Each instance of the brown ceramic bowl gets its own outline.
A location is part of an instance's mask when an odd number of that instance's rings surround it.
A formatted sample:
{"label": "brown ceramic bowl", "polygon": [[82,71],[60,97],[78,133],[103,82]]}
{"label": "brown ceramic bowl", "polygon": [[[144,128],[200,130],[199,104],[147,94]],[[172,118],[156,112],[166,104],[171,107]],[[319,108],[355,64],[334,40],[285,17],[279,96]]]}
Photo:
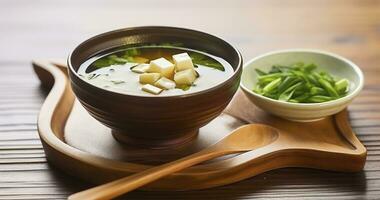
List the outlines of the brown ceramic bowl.
{"label": "brown ceramic bowl", "polygon": [[[96,119],[112,129],[113,136],[120,141],[138,145],[145,145],[153,147],[179,144],[190,140],[196,136],[198,129],[208,123],[222,112],[229,102],[238,88],[242,69],[242,57],[238,50],[225,41],[217,37],[198,31],[180,28],[154,26],[156,27],[137,27],[122,29],[104,33],[88,39],[77,46],[68,58],[69,74],[72,88],[77,98],[88,112]],[[174,96],[142,96],[122,94],[110,91],[91,85],[80,78],[76,72],[80,65],[90,57],[104,50],[124,45],[133,45],[147,43],[182,43],[186,47],[206,52],[224,59],[234,68],[234,74],[225,81],[211,88],[197,92]]]}

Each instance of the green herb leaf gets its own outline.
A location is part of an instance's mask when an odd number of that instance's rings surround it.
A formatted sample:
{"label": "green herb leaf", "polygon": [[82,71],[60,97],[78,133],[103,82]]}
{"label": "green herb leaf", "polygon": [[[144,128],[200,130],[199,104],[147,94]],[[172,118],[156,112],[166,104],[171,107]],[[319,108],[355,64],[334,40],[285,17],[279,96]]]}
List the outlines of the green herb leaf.
{"label": "green herb leaf", "polygon": [[107,59],[109,59],[115,63],[118,64],[124,64],[128,62],[128,60],[117,56],[115,55],[111,55],[107,57],[109,58]]}
{"label": "green herb leaf", "polygon": [[125,55],[127,55],[127,57],[139,56],[141,53],[139,49],[137,48],[129,48],[131,49],[127,49],[125,52]]}
{"label": "green herb leaf", "polygon": [[101,58],[97,60],[93,63],[92,62],[92,66],[94,66],[96,68],[100,68],[107,67],[114,64],[114,61],[109,60],[111,59],[105,58]]}
{"label": "green herb leaf", "polygon": [[202,66],[213,68],[221,71],[225,71],[225,69],[223,65],[214,59],[211,58],[206,56],[199,53],[189,53],[189,55],[192,59],[192,62],[197,65],[204,65]]}

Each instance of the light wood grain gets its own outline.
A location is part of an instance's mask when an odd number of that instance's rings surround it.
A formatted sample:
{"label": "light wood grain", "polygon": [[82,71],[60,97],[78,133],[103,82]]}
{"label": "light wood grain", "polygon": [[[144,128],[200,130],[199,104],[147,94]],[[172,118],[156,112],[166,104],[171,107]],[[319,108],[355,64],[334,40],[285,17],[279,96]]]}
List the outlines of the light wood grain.
{"label": "light wood grain", "polygon": [[174,173],[203,162],[226,155],[246,152],[263,147],[272,143],[280,143],[278,130],[269,126],[258,124],[249,124],[240,127],[216,143],[195,153],[174,161],[153,167],[138,173],[89,189],[69,196],[68,200],[97,199],[112,199],[126,193],[153,182]]}
{"label": "light wood grain", "polygon": [[[184,9],[180,1],[115,1],[49,1],[45,0],[33,1],[24,0],[18,1],[0,1],[0,45],[0,73],[4,75],[0,79],[0,135],[5,136],[0,139],[0,160],[0,199],[8,200],[17,199],[66,199],[68,194],[84,189],[90,185],[62,174],[56,169],[48,165],[45,159],[37,158],[12,158],[12,155],[23,155],[25,151],[43,150],[36,131],[36,117],[46,94],[39,86],[39,82],[33,74],[30,64],[31,58],[48,57],[63,57],[80,41],[93,34],[115,28],[139,25],[166,25],[181,26],[203,30],[223,37],[235,44],[241,50],[245,60],[274,49],[297,47],[319,48],[337,53],[350,58],[363,69],[366,80],[364,91],[349,107],[350,121],[359,138],[369,150],[365,171],[356,174],[334,173],[315,170],[297,169],[284,169],[266,173],[236,184],[202,191],[180,192],[133,192],[127,195],[128,199],[210,199],[276,199],[280,198],[295,199],[377,199],[380,194],[380,124],[379,119],[380,97],[380,67],[380,0],[319,0],[301,1],[293,0],[277,1],[273,0],[265,1],[190,1]],[[141,20],[136,20],[136,16],[141,16]]]}
{"label": "light wood grain", "polygon": [[[292,122],[276,117],[256,108],[241,92],[237,93],[223,114],[204,127],[200,128],[199,135],[192,143],[171,149],[148,149],[122,145],[116,142],[111,136],[110,129],[95,120],[79,105],[73,107],[74,96],[70,87],[65,64],[53,64],[48,60],[32,61],[35,71],[45,87],[52,88],[41,109],[38,121],[38,130],[48,160],[63,171],[90,182],[103,183],[109,181],[113,182],[76,195],[72,198],[96,199],[111,198],[125,191],[142,186],[150,180],[162,178],[142,188],[152,190],[185,190],[209,188],[235,182],[272,170],[287,167],[303,167],[348,172],[357,172],[363,169],[367,154],[365,148],[353,133],[348,121],[347,111],[343,111],[333,116],[328,117],[322,120],[308,123]],[[170,163],[154,168],[153,166],[196,152],[201,155],[213,141],[221,139],[220,132],[225,132],[227,138],[235,136],[228,136],[228,130],[232,127],[240,127],[245,123],[263,123],[276,129],[276,137],[264,137],[264,131],[255,131],[251,136],[258,140],[255,148],[248,152],[231,157],[193,167],[174,174],[170,174],[171,170],[180,169],[181,161],[174,161],[174,168],[166,168]],[[143,159],[157,159],[150,166],[141,164]],[[197,161],[197,157],[193,155],[189,161]],[[130,185],[121,183],[128,180],[132,181]],[[118,188],[115,193],[112,189],[113,185]],[[132,176],[118,180],[114,180],[124,176]],[[230,120],[222,120],[229,116]],[[122,154],[129,155],[123,158]],[[123,159],[117,158],[119,154]],[[274,138],[273,140],[264,138]],[[144,175],[149,178],[144,179]]]}

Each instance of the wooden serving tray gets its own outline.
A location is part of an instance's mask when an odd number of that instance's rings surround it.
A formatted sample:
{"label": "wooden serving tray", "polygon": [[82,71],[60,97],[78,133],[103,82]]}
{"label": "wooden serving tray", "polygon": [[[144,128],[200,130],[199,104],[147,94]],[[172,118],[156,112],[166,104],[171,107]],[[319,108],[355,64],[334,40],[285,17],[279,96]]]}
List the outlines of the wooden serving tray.
{"label": "wooden serving tray", "polygon": [[279,131],[278,137],[274,142],[245,153],[224,157],[195,166],[157,181],[143,188],[147,190],[187,190],[207,188],[233,183],[270,170],[287,167],[301,167],[348,172],[355,172],[363,169],[366,159],[366,149],[356,137],[350,126],[346,110],[335,115],[316,122],[301,123],[288,121],[268,114],[258,109],[239,91],[223,114],[201,129],[198,136],[194,141],[183,146],[171,149],[143,149],[123,145],[117,142],[112,136],[109,129],[92,118],[77,101],[70,87],[65,66],[60,60],[40,60],[33,62],[34,69],[44,87],[52,88],[41,109],[38,121],[38,130],[48,161],[67,173],[93,183],[102,183],[126,176],[147,169],[151,166],[170,161],[198,151],[216,142],[241,125],[249,123],[261,123],[276,127]]}

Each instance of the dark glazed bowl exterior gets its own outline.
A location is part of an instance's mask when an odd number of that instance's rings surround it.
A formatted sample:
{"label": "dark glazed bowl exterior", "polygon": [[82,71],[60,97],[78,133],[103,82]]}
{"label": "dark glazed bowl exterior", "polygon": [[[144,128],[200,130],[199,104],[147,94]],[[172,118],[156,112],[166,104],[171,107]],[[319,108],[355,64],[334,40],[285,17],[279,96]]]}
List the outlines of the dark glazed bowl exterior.
{"label": "dark glazed bowl exterior", "polygon": [[[161,27],[152,26],[148,27],[137,27],[122,29],[104,33],[91,38],[83,42],[75,48],[68,58],[69,74],[72,88],[77,98],[88,112],[99,121],[112,129],[115,137],[120,140],[149,146],[162,145],[169,145],[187,140],[194,136],[198,129],[205,125],[220,114],[230,101],[239,86],[242,64],[242,57],[239,51],[223,40],[209,34],[193,30],[171,27]],[[122,94],[106,90],[92,85],[81,79],[76,72],[82,63],[95,54],[105,50],[123,45],[131,45],[151,43],[165,43],[163,42],[183,43],[185,47],[206,52],[224,59],[234,68],[234,74],[227,80],[211,88],[198,92],[174,96],[142,96]]]}

